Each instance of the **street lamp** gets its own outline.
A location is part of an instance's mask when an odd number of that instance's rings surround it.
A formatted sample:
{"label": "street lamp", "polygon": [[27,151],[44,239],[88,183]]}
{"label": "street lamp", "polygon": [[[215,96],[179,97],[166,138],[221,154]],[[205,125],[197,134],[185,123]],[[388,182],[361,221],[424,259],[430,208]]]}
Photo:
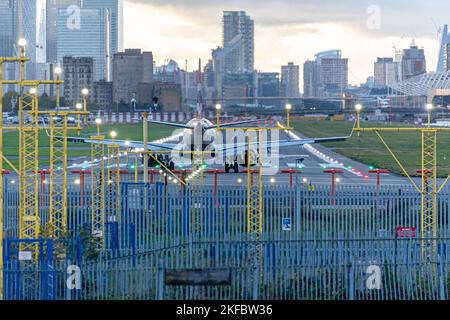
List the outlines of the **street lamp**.
{"label": "street lamp", "polygon": [[[89,94],[89,90],[87,88],[83,88],[82,91],[84,107],[84,112],[87,112],[87,97]],[[84,122],[85,126],[87,123],[87,119],[85,115],[84,117]]]}
{"label": "street lamp", "polygon": [[56,79],[58,82],[56,85],[56,106],[58,110],[60,106],[60,84],[59,82],[61,78],[62,70],[60,67],[56,67],[54,71],[55,75],[56,75]]}
{"label": "street lamp", "polygon": [[[363,108],[361,104],[357,104],[355,107],[355,108],[357,115],[357,128],[359,131],[360,127],[360,114]],[[360,133],[359,132],[358,130],[358,137]]]}
{"label": "street lamp", "polygon": [[77,103],[76,105],[76,109],[79,110],[80,110],[84,107],[83,106],[81,103]]}
{"label": "street lamp", "polygon": [[432,127],[431,126],[431,113],[434,107],[433,104],[427,104],[426,107],[427,112],[428,124],[428,128]]}
{"label": "street lamp", "polygon": [[36,88],[33,87],[29,89],[29,94],[34,95],[35,95],[37,91],[36,92]]}
{"label": "street lamp", "polygon": [[96,118],[95,121],[95,123],[97,127],[97,136],[100,137],[100,126],[102,123],[102,119],[100,118]]}
{"label": "street lamp", "polygon": [[[21,61],[20,59],[21,73],[21,79],[22,81],[25,80],[25,59],[24,61],[25,55],[25,48],[27,44],[27,40],[25,38],[21,38],[18,40],[18,44],[20,48],[20,55]],[[22,85],[21,87],[21,91],[23,89]]]}
{"label": "street lamp", "polygon": [[216,104],[215,108],[216,110],[217,122],[217,126],[219,129],[220,125],[220,113],[222,108],[221,104]]}
{"label": "street lamp", "polygon": [[117,137],[117,132],[115,131],[111,131],[110,134],[111,138],[114,139]]}
{"label": "street lamp", "polygon": [[292,109],[292,105],[288,103],[287,105],[286,103],[285,109],[286,107],[287,119],[287,126],[289,130],[290,127],[290,113]]}
{"label": "street lamp", "polygon": [[26,47],[27,43],[27,40],[24,38],[20,38],[18,41],[18,43],[19,47],[23,48]]}

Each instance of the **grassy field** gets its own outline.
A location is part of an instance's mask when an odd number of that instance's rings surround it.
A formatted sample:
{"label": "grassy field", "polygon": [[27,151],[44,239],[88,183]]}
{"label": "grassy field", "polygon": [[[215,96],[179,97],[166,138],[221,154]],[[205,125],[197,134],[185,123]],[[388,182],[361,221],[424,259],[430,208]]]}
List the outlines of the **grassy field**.
{"label": "grassy field", "polygon": [[[396,173],[401,174],[401,170],[384,146],[378,137],[373,133],[362,133],[359,138],[356,133],[352,138],[345,142],[325,143],[323,145],[342,155],[375,167],[389,170]],[[412,132],[410,133],[382,133],[383,138],[407,170],[409,174],[417,176],[416,171],[421,168],[421,133]],[[304,121],[302,122],[293,122],[293,125],[296,130],[309,137],[320,137],[348,135],[352,129],[353,123],[347,122],[313,121]],[[438,175],[445,178],[450,172],[450,133],[442,133],[438,135]],[[362,124],[362,127],[370,125]]]}
{"label": "grassy field", "polygon": [[[109,132],[116,131],[118,135],[117,140],[125,140],[142,141],[142,124],[133,124],[121,125],[102,125],[102,131],[109,139]],[[4,132],[4,154],[17,168],[18,164],[19,148],[19,133],[15,131],[13,132]],[[40,163],[43,167],[49,164],[49,151],[50,141],[45,131],[41,131],[39,137],[39,151]],[[150,141],[172,135],[173,128],[161,125],[149,124],[149,132],[148,136]],[[69,159],[71,158],[85,156],[90,156],[90,145],[69,143]],[[87,137],[97,134],[95,126],[90,126],[81,132],[81,137]],[[77,131],[69,131],[69,136],[77,136]],[[5,167],[8,168],[8,166],[5,162]]]}

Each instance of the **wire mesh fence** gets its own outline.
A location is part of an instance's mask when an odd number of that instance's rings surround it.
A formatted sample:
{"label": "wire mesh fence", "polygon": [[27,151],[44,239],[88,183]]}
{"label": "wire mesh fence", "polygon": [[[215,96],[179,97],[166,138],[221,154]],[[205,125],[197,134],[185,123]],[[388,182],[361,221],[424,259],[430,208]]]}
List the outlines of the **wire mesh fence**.
{"label": "wire mesh fence", "polygon": [[[326,300],[381,299],[448,299],[450,279],[448,243],[450,239],[448,224],[450,194],[447,188],[438,197],[438,237],[425,242],[434,244],[432,259],[424,259],[424,242],[421,238],[420,194],[408,186],[385,186],[379,192],[373,187],[340,187],[336,189],[334,206],[331,201],[331,188],[321,185],[312,191],[304,186],[267,186],[264,190],[262,249],[261,261],[255,262],[249,252],[250,241],[247,232],[247,191],[245,187],[220,186],[217,190],[207,186],[201,189],[201,197],[193,200],[188,189],[173,185],[136,183],[122,183],[120,192],[111,196],[120,197],[119,219],[105,226],[105,248],[91,257],[84,250],[72,255],[68,249],[63,259],[44,257],[31,269],[22,267],[24,262],[11,254],[4,264],[5,299],[87,299],[91,300],[118,299],[294,299]],[[68,229],[74,237],[83,225],[89,230],[92,215],[90,187],[86,187],[81,195],[79,186],[70,186],[68,192]],[[219,285],[173,285],[167,282],[167,270],[226,271],[230,273],[230,283]],[[18,237],[18,190],[10,186],[5,193],[5,233],[10,240]],[[201,229],[191,233],[191,208],[201,208]],[[48,195],[43,195],[40,207],[41,225],[48,223]],[[81,240],[70,245],[75,249],[86,244]],[[35,286],[31,286],[25,281],[33,277]],[[79,287],[70,284],[79,277]]]}

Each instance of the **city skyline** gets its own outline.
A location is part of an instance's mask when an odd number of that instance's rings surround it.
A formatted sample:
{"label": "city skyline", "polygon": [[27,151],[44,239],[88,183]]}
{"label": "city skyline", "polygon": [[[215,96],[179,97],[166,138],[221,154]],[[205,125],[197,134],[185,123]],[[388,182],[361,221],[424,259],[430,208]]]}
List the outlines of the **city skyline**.
{"label": "city skyline", "polygon": [[[413,0],[408,6],[406,2],[393,4],[386,1],[357,1],[340,1],[339,6],[327,0],[315,4],[311,1],[304,1],[297,3],[290,1],[265,2],[267,6],[258,6],[255,1],[249,1],[244,4],[234,1],[217,1],[213,4],[202,0],[184,1],[166,1],[124,0],[124,44],[126,48],[140,48],[153,51],[157,64],[162,64],[165,59],[175,59],[183,68],[187,58],[189,70],[195,70],[199,57],[205,62],[211,57],[211,50],[220,45],[222,35],[221,28],[222,12],[228,10],[244,10],[255,22],[255,69],[267,72],[280,72],[280,67],[290,61],[302,65],[304,61],[313,59],[316,52],[333,49],[340,49],[345,57],[349,59],[349,84],[359,84],[365,82],[367,77],[373,75],[373,65],[378,57],[394,57],[394,45],[399,49],[407,48],[414,37],[419,47],[424,47],[429,71],[436,70],[438,47],[436,26],[440,26],[450,21],[445,20],[445,14],[437,10],[432,11],[425,5]],[[379,29],[372,29],[368,27],[377,13],[371,6],[377,5],[380,10],[381,25]],[[414,29],[404,23],[414,17]],[[442,7],[450,7],[441,0]],[[396,20],[400,13],[403,19]]]}

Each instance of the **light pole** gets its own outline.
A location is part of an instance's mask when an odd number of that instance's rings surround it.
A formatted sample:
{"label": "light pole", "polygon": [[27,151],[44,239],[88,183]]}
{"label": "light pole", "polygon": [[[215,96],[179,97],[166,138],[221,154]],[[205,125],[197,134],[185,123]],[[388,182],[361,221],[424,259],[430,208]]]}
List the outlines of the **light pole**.
{"label": "light pole", "polygon": [[100,134],[100,127],[102,123],[102,119],[101,118],[97,118],[96,117],[95,122],[97,129],[97,135],[99,138]]}
{"label": "light pole", "polygon": [[[357,104],[355,107],[355,108],[357,115],[357,128],[359,131],[360,127],[360,115],[362,110],[362,106],[361,104]],[[359,137],[360,133],[358,130],[358,135]]]}
{"label": "light pole", "polygon": [[433,104],[428,104],[426,105],[427,115],[427,121],[428,127],[430,130],[431,126],[431,113],[434,107]]}
{"label": "light pole", "polygon": [[291,128],[290,123],[290,113],[292,109],[292,105],[288,103],[287,105],[286,103],[285,109],[286,107],[287,119],[287,125],[288,129]]}
{"label": "light pole", "polygon": [[56,79],[58,82],[56,85],[56,107],[57,111],[59,110],[60,106],[60,86],[59,82],[61,79],[62,70],[60,67],[56,67],[54,71],[55,75],[56,75]]}
{"label": "light pole", "polygon": [[[87,112],[87,97],[89,94],[89,90],[87,88],[83,88],[85,89],[82,89],[83,101],[84,108],[84,112]],[[84,116],[84,125],[88,124],[87,123],[87,118],[88,117]]]}
{"label": "light pole", "polygon": [[[81,125],[81,116],[82,115],[78,114],[78,135],[80,135]],[[77,111],[81,111],[83,109],[83,105],[81,103],[77,103],[75,107]]]}
{"label": "light pole", "polygon": [[[25,49],[27,44],[27,40],[25,38],[21,38],[20,40],[19,38],[18,44],[20,48],[20,58],[26,58],[25,57]],[[24,81],[25,79],[25,61],[22,59],[21,60],[21,81]],[[21,90],[23,87],[23,85],[21,83]],[[20,91],[22,92],[22,90]]]}
{"label": "light pole", "polygon": [[216,104],[215,108],[216,108],[217,123],[217,127],[220,128],[220,115],[222,107],[221,104]]}
{"label": "light pole", "polygon": [[116,131],[112,131],[111,130],[110,135],[113,141],[115,141],[115,140],[117,136],[117,132]]}

